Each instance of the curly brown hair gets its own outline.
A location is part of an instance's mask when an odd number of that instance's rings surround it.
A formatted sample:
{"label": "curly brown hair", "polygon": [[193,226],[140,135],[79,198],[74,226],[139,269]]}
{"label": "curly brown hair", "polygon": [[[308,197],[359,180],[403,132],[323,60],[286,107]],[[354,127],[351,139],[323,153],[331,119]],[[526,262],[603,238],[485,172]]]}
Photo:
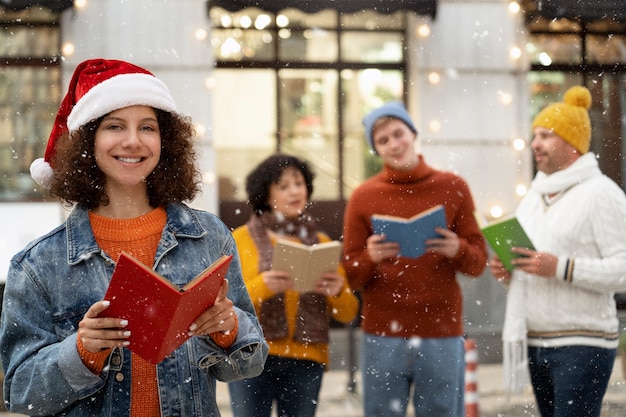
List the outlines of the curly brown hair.
{"label": "curly brown hair", "polygon": [[[155,170],[146,178],[149,202],[153,207],[164,206],[168,203],[178,203],[192,200],[200,189],[200,173],[195,164],[196,155],[193,145],[195,130],[189,117],[154,109],[158,120],[161,138],[161,156]],[[95,163],[95,134],[105,115],[84,125],[70,135],[66,134],[58,138],[55,147],[55,152],[51,161],[54,168],[54,176],[50,189],[50,194],[69,204],[79,203],[90,209],[109,204],[109,198],[105,190],[106,177]]]}

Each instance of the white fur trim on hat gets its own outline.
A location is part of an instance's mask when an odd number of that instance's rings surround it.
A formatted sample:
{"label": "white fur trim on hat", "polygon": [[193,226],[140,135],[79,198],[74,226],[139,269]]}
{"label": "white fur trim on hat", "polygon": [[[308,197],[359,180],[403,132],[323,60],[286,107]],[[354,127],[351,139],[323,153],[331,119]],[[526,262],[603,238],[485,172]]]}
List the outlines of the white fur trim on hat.
{"label": "white fur trim on hat", "polygon": [[91,121],[115,110],[135,105],[144,105],[170,112],[177,113],[175,104],[169,90],[164,83],[153,75],[138,73],[120,74],[103,81],[89,89],[78,101],[73,108],[67,119],[67,126],[71,133]]}
{"label": "white fur trim on hat", "polygon": [[30,171],[32,179],[38,184],[46,188],[50,188],[50,185],[53,178],[54,173],[52,168],[49,163],[44,160],[44,158],[38,158],[31,163],[30,167]]}

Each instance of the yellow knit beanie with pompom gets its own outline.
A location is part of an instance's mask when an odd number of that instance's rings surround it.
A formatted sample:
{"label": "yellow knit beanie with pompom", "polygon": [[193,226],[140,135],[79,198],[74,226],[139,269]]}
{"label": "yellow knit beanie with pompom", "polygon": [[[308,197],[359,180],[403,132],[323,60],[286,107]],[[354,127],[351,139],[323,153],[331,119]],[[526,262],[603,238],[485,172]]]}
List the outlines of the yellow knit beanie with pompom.
{"label": "yellow knit beanie with pompom", "polygon": [[592,100],[590,92],[587,88],[580,86],[575,86],[570,88],[565,92],[563,102],[559,102],[553,103],[545,107],[534,119],[532,125],[533,129],[539,126],[550,129],[574,147],[582,154],[588,152],[590,146],[591,134],[591,125],[588,110],[591,106]]}

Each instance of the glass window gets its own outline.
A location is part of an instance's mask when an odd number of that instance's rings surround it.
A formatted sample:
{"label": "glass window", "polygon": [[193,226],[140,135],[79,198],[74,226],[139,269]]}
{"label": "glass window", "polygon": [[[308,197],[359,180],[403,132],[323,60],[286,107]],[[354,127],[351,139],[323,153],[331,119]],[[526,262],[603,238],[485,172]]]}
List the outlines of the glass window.
{"label": "glass window", "polygon": [[44,194],[31,179],[29,169],[31,162],[35,159],[43,156],[48,137],[57,111],[60,98],[61,73],[56,59],[59,55],[59,33],[57,16],[38,8],[31,8],[26,11],[15,13],[6,12],[0,8],[0,19],[4,20],[0,28],[0,57],[6,62],[0,69],[0,150],[0,201],[19,201],[43,198]]}
{"label": "glass window", "polygon": [[224,61],[273,61],[275,56],[274,49],[274,33],[266,30],[259,31],[255,30],[245,30],[238,28],[232,29],[213,29],[211,35],[211,45],[217,59]]}
{"label": "glass window", "polygon": [[341,74],[344,100],[343,111],[343,124],[344,138],[343,159],[344,169],[343,194],[347,198],[360,183],[380,170],[382,166],[380,158],[371,152],[366,142],[361,119],[372,110],[390,100],[403,100],[404,84],[402,71],[396,70],[381,70],[374,68],[361,70],[344,70]]}
{"label": "glass window", "polygon": [[23,57],[25,58],[50,56],[50,51],[54,52],[57,48],[59,43],[59,30],[55,27],[16,27],[4,26],[0,28],[0,56],[7,57]]}
{"label": "glass window", "polygon": [[606,19],[590,22],[583,21],[575,22],[565,19],[549,19],[537,18],[527,26],[531,32],[527,48],[532,60],[532,70],[528,76],[531,95],[531,120],[538,111],[550,102],[561,101],[566,90],[573,85],[584,85],[591,91],[592,105],[589,111],[592,125],[591,151],[596,153],[602,171],[624,188],[626,168],[623,157],[626,152],[626,142],[624,138],[626,114],[626,74],[625,70],[626,58],[626,23]]}
{"label": "glass window", "polygon": [[619,63],[623,64],[626,63],[626,36],[610,35],[589,35],[587,38],[587,47],[586,51],[587,57],[587,62],[592,63],[608,64]]}
{"label": "glass window", "polygon": [[354,13],[345,13],[340,16],[342,29],[390,30],[402,30],[405,26],[405,14],[400,11],[388,15],[376,13],[375,11],[369,9]]}
{"label": "glass window", "polygon": [[213,112],[212,125],[212,135],[218,157],[217,164],[220,198],[224,201],[245,201],[247,197],[245,189],[245,177],[254,166],[276,150],[276,82],[275,72],[271,70],[250,69],[245,71],[233,69],[219,69],[214,71],[215,83],[212,101],[217,112]]}
{"label": "glass window", "polygon": [[336,32],[317,28],[311,28],[303,30],[292,30],[285,28],[278,31],[279,47],[279,59],[283,61],[304,62],[333,62],[337,60],[338,52]]}
{"label": "glass window", "polygon": [[398,63],[402,62],[404,58],[403,49],[403,34],[396,32],[354,32],[343,32],[341,48],[342,60],[349,62],[378,63]]}
{"label": "glass window", "polygon": [[555,34],[558,32],[578,32],[582,29],[580,23],[572,20],[564,19],[566,18],[558,19],[547,19],[542,17],[538,17],[527,23],[527,28],[532,32],[539,32],[544,31],[549,32]]}
{"label": "glass window", "polygon": [[587,29],[591,32],[616,33],[626,33],[626,22],[620,22],[615,20],[609,19],[605,19],[603,20],[595,21],[587,23]]}
{"label": "glass window", "polygon": [[530,98],[529,125],[532,120],[540,110],[550,103],[562,101],[563,95],[567,89],[574,85],[581,85],[582,79],[581,74],[574,74],[563,72],[556,72],[550,71],[534,72],[530,71],[527,77],[530,90]]}
{"label": "glass window", "polygon": [[[277,151],[293,154],[307,160],[316,173],[314,200],[340,201],[346,199],[360,182],[380,169],[380,160],[370,153],[364,139],[361,121],[366,112],[390,99],[402,100],[404,92],[404,28],[406,17],[404,11],[382,16],[372,10],[340,14],[331,8],[312,15],[295,9],[285,9],[272,18],[263,17],[259,9],[249,8],[233,14],[213,7],[210,14],[214,25],[212,43],[217,59],[216,86],[214,93],[215,110],[213,114],[215,144],[217,153],[221,200],[237,203],[246,200],[245,177],[251,168],[270,154]],[[248,62],[252,64],[233,69],[232,61]],[[382,70],[379,66],[391,66],[394,70]]]}
{"label": "glass window", "polygon": [[217,7],[212,7],[209,15],[212,28],[229,28],[252,29],[262,30],[264,29],[273,27],[274,23],[272,15],[257,8],[247,8],[233,13]]}
{"label": "glass window", "polygon": [[43,156],[46,144],[58,106],[60,72],[57,68],[21,68],[0,67],[0,83],[3,87],[0,92],[0,200],[18,200],[32,197],[36,195],[29,171],[30,163],[35,159]]}
{"label": "glass window", "polygon": [[297,70],[283,69],[278,72],[279,78],[280,118],[281,133],[279,147],[281,151],[306,159],[315,173],[315,199],[329,200],[339,198],[339,189],[336,184],[339,177],[339,142],[337,120],[337,99],[338,83],[337,70]]}
{"label": "glass window", "polygon": [[557,36],[540,34],[541,35],[530,35],[527,46],[527,50],[533,63],[547,66],[558,63],[573,64],[578,64],[582,63],[582,45],[579,35],[567,35],[561,34]]}
{"label": "glass window", "polygon": [[277,26],[283,28],[317,28],[336,29],[337,25],[337,13],[334,9],[330,8],[313,14],[309,14],[297,9],[288,9],[281,11],[279,15],[277,15]]}
{"label": "glass window", "polygon": [[590,75],[587,84],[592,96],[592,106],[589,112],[592,129],[592,138],[590,148],[597,156],[601,170],[624,188],[626,176],[626,165],[623,157],[626,153],[626,104],[626,73],[614,73],[607,71],[600,74]]}

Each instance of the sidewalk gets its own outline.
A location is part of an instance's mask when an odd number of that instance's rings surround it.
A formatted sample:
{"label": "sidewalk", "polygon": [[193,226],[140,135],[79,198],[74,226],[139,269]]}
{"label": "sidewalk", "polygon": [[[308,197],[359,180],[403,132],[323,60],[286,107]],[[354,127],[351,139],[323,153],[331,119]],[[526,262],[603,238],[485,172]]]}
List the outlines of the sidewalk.
{"label": "sidewalk", "polygon": [[[479,417],[540,417],[535,407],[532,394],[530,390],[519,396],[513,397],[508,401],[502,390],[502,383],[501,366],[497,364],[478,365]],[[357,395],[348,392],[349,374],[346,370],[329,371],[324,376],[317,417],[363,417],[360,393],[360,383],[357,372]],[[621,367],[621,358],[617,358],[609,387],[605,399],[605,405],[603,410],[602,417],[626,417],[626,380]],[[219,407],[223,417],[232,417],[229,405],[229,400],[228,390],[225,384],[219,383],[217,395]],[[413,417],[411,406],[407,417]]]}
{"label": "sidewalk", "polygon": [[[532,393],[528,391],[522,395],[513,397],[508,402],[501,388],[501,367],[497,364],[478,364],[479,417],[540,417],[534,405]],[[324,376],[317,417],[363,417],[360,399],[360,384],[357,372],[356,395],[348,392],[349,378],[349,373],[344,370],[329,371]],[[618,356],[606,396],[602,417],[621,417],[626,416],[626,378],[622,371],[621,360]],[[226,384],[218,382],[217,396],[218,404],[223,417],[233,417],[230,408],[230,399]],[[17,417],[22,415],[7,413],[0,413],[0,417]],[[413,416],[410,406],[410,412],[407,417]]]}

